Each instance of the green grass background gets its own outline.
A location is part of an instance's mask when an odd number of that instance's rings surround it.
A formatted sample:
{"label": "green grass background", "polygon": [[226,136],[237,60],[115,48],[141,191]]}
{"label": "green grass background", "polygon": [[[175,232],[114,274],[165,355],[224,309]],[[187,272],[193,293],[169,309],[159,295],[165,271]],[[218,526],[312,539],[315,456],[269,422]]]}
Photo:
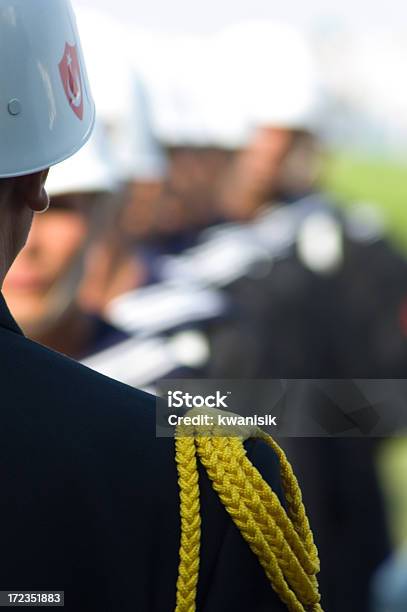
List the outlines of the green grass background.
{"label": "green grass background", "polygon": [[342,151],[330,156],[326,161],[325,176],[325,186],[327,190],[346,204],[356,201],[367,201],[378,206],[383,213],[388,225],[391,238],[407,253],[407,154],[405,163],[388,159]]}

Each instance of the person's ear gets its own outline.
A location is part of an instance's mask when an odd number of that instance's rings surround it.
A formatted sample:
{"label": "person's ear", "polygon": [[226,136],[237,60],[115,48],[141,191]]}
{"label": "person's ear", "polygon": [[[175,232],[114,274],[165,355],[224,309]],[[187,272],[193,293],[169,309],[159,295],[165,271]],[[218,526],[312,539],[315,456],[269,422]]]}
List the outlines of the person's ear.
{"label": "person's ear", "polygon": [[17,178],[18,188],[18,194],[24,204],[30,208],[34,213],[42,213],[49,209],[50,200],[45,188],[45,183],[48,175],[49,169],[29,175],[24,176]]}

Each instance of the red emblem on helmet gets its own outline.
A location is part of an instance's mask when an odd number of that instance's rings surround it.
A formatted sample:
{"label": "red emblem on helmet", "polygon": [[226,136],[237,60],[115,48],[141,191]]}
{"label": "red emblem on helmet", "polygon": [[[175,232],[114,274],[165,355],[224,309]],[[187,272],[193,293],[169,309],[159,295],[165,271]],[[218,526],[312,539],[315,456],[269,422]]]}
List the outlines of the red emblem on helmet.
{"label": "red emblem on helmet", "polygon": [[66,95],[70,106],[79,119],[82,120],[84,109],[81,72],[76,45],[72,46],[67,43],[65,49],[63,58],[59,65],[60,74]]}

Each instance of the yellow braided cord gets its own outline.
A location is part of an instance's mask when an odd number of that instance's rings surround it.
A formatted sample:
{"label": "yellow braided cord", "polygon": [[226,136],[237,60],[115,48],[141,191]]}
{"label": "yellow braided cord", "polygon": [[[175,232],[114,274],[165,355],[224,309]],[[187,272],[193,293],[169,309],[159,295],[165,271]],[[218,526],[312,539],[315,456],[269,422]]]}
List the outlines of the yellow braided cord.
{"label": "yellow braided cord", "polygon": [[291,536],[293,532],[290,520],[281,513],[280,517],[281,529],[277,523],[272,511],[278,508],[283,510],[278,498],[264,499],[262,492],[263,487],[271,493],[271,490],[258,472],[246,457],[245,450],[241,441],[235,438],[206,438],[198,438],[198,452],[212,482],[227,510],[244,537],[258,557],[272,583],[276,582],[277,590],[281,598],[290,609],[297,610],[303,609],[295,606],[293,597],[284,580],[296,591],[302,593],[302,600],[309,605],[314,601],[313,585],[289,545],[284,532]]}
{"label": "yellow braided cord", "polygon": [[200,521],[199,516],[199,489],[196,457],[198,456],[224,506],[253,552],[258,558],[274,590],[290,612],[322,612],[316,576],[319,571],[319,559],[303,504],[300,488],[285,454],[272,438],[258,429],[251,435],[265,441],[275,452],[279,459],[282,484],[287,503],[287,513],[276,495],[247,457],[243,442],[244,437],[224,437],[205,435],[197,428],[187,430],[182,425],[178,430],[176,449],[181,502],[181,541],[179,575],[177,587],[177,612],[195,612],[199,564]]}
{"label": "yellow braided cord", "polygon": [[268,444],[275,451],[280,463],[280,474],[286,500],[288,513],[296,530],[304,544],[312,562],[316,564],[316,573],[319,573],[319,567],[318,552],[314,542],[313,536],[302,500],[302,496],[300,487],[289,462],[284,452],[274,440],[271,436],[260,430],[259,429],[258,437]]}
{"label": "yellow braided cord", "polygon": [[199,492],[198,471],[195,442],[194,437],[191,436],[176,440],[176,457],[180,495],[181,534],[180,555],[177,586],[177,593],[176,612],[196,612],[196,597],[199,571],[200,553],[201,525]]}

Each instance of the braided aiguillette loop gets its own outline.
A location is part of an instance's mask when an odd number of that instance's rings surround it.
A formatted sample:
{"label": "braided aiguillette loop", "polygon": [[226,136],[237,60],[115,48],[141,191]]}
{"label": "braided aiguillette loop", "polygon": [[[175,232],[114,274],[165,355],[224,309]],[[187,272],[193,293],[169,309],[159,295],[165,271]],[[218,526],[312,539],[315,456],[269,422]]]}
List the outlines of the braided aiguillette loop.
{"label": "braided aiguillette loop", "polygon": [[[283,529],[278,528],[273,515],[268,512],[252,485],[256,470],[246,457],[245,450],[242,444],[234,439],[224,438],[197,438],[198,446],[198,454],[226,508],[245,539],[259,559],[273,587],[290,609],[301,610],[293,602],[289,587],[300,596],[302,603],[315,604],[318,598],[310,577],[306,573],[288,543]],[[237,464],[243,460],[251,469],[251,474],[244,473]],[[242,476],[237,485],[232,482],[240,470]],[[223,479],[221,473],[219,466],[225,466]],[[210,463],[206,461],[206,457],[211,457]],[[288,585],[282,583],[281,579],[285,580]],[[285,522],[290,525],[288,517]],[[230,446],[230,452],[226,449]],[[212,469],[213,464],[216,468]]]}
{"label": "braided aiguillette loop", "polygon": [[261,475],[248,460],[243,459],[247,459],[245,450],[237,438],[235,438],[230,442],[237,447],[237,452],[241,459],[241,465],[243,476],[245,482],[249,481],[261,498],[266,508],[268,515],[272,516],[279,528],[284,530],[286,539],[294,553],[298,558],[307,573],[311,575],[319,571],[319,564],[312,561],[306,548],[285,510],[282,506],[278,497],[264,480]]}
{"label": "braided aiguillette loop", "polygon": [[[181,540],[176,612],[195,612],[199,567],[199,558],[201,529],[197,456],[205,468],[214,488],[226,509],[262,566],[273,588],[290,612],[322,612],[316,575],[319,570],[318,554],[302,501],[300,488],[290,465],[283,451],[271,437],[256,428],[244,427],[228,428],[226,437],[224,428],[203,426],[178,426],[176,438],[176,459],[178,468],[181,506]],[[279,458],[282,483],[287,503],[287,513],[276,495],[247,457],[243,442],[250,438],[260,438],[272,448]],[[218,410],[200,411],[193,410],[188,415],[205,413],[215,417]]]}

